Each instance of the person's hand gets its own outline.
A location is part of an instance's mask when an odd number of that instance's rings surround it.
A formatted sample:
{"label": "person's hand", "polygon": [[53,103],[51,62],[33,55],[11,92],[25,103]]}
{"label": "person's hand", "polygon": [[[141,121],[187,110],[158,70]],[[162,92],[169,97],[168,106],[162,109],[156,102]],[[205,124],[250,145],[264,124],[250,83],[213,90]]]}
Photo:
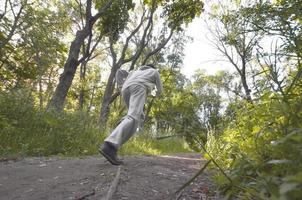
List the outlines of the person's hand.
{"label": "person's hand", "polygon": [[156,97],[156,89],[153,89],[151,92],[151,96]]}

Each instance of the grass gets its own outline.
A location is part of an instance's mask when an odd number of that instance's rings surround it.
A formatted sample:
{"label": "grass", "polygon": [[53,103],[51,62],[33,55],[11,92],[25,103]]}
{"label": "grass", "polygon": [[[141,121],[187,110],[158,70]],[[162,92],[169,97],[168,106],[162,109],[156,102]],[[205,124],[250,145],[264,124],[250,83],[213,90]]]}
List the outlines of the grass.
{"label": "grass", "polygon": [[162,140],[157,140],[149,136],[148,137],[148,133],[144,133],[146,134],[139,135],[133,138],[124,145],[121,149],[120,154],[125,155],[163,155],[168,154],[183,153],[192,152],[189,147],[183,139],[179,138],[170,138]]}
{"label": "grass", "polygon": [[[64,157],[65,156],[77,156],[98,155],[98,147],[105,138],[105,134],[101,134],[96,126],[92,125],[84,127],[87,121],[83,123],[83,116],[50,116],[46,114],[47,118],[51,118],[55,122],[48,123],[44,116],[34,120],[34,122],[28,122],[22,126],[12,125],[10,131],[3,129],[0,132],[0,159],[10,159],[27,156],[49,156],[56,155]],[[162,140],[157,140],[151,137],[147,132],[143,134],[138,134],[133,137],[122,147],[119,153],[123,155],[162,155],[180,153],[191,152],[190,148],[182,138],[169,138]]]}
{"label": "grass", "polygon": [[[98,116],[93,116],[85,112],[78,111],[72,112],[47,112],[39,110],[35,105],[33,97],[27,92],[17,91],[9,93],[0,92],[0,159],[5,159],[29,156],[50,156],[54,155],[65,156],[79,156],[94,155],[98,154],[98,147],[106,137],[106,133],[101,133],[99,129]],[[132,155],[147,154],[152,155],[169,154],[187,152],[191,151],[182,138],[170,138],[162,140],[157,140],[152,138],[150,133],[146,132],[144,133],[139,133],[123,146],[120,152],[122,154]]]}

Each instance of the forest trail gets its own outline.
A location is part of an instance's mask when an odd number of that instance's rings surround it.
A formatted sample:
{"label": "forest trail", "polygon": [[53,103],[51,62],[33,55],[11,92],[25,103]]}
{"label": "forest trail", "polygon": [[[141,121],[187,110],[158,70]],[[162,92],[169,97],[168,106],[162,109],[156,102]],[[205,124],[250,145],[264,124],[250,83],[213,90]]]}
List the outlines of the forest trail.
{"label": "forest trail", "polygon": [[[200,154],[190,153],[167,156],[123,156],[125,164],[120,167],[110,165],[102,156],[94,156],[82,158],[37,157],[31,158],[26,158],[15,161],[2,161],[0,164],[0,199],[11,200],[30,200],[51,199],[55,200],[66,199],[74,200],[85,199],[105,199],[114,180],[118,180],[117,185],[114,189],[110,199],[117,200],[138,200],[187,199],[218,199],[215,195],[212,184],[209,179],[209,174],[203,173],[197,178],[195,182],[177,195],[172,195],[203,166],[206,161],[200,157]],[[118,178],[116,175],[119,170],[120,172]]]}

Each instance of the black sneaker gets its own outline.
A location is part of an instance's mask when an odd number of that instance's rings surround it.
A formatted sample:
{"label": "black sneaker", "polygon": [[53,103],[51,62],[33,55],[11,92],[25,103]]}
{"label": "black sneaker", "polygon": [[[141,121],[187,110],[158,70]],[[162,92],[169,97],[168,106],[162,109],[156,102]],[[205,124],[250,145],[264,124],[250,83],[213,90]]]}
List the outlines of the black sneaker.
{"label": "black sneaker", "polygon": [[123,163],[122,161],[117,158],[117,149],[112,145],[108,142],[104,142],[100,148],[99,147],[99,152],[113,165],[122,165]]}

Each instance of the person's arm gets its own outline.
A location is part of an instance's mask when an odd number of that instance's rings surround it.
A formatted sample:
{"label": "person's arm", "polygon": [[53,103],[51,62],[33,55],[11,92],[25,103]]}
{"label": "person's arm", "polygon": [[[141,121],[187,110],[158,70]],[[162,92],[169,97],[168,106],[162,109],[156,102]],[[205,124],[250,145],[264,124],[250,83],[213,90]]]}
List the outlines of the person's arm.
{"label": "person's arm", "polygon": [[158,96],[162,93],[163,89],[162,83],[160,77],[159,73],[157,73],[159,72],[155,70],[155,80],[156,90],[157,88],[156,92],[156,96]]}

